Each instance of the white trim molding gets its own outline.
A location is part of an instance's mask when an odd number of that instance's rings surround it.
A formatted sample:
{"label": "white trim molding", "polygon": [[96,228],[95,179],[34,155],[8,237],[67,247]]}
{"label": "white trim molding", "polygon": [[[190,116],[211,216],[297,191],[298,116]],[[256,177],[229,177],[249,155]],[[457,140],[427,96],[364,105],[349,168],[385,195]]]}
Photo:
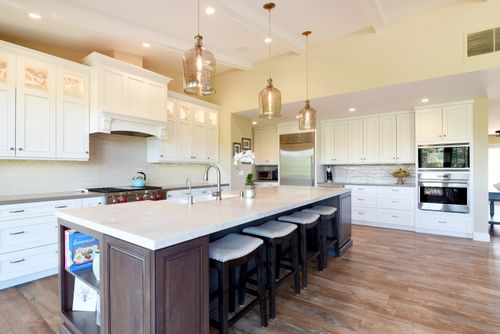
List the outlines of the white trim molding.
{"label": "white trim molding", "polygon": [[490,242],[490,234],[488,233],[474,232],[473,235],[473,240],[477,241],[486,242]]}

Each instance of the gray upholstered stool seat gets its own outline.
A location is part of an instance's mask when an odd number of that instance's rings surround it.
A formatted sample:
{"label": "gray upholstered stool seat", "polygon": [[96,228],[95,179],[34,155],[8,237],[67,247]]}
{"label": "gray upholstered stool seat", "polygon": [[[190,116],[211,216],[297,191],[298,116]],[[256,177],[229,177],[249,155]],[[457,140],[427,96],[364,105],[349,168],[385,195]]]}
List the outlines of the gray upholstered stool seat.
{"label": "gray upholstered stool seat", "polygon": [[256,249],[263,244],[262,239],[256,238],[249,236],[232,233],[222,238],[212,242],[209,245],[209,258],[220,262],[224,262],[242,257],[250,253]]}
{"label": "gray upholstered stool seat", "polygon": [[268,238],[280,238],[288,235],[297,229],[297,225],[282,222],[274,221],[270,221],[264,224],[257,226],[248,227],[242,230],[245,233]]}
{"label": "gray upholstered stool seat", "polygon": [[320,215],[323,215],[328,216],[334,214],[337,210],[337,208],[330,206],[314,206],[314,207],[302,210],[302,212],[305,212],[316,213]]}
{"label": "gray upholstered stool seat", "polygon": [[279,217],[278,220],[297,224],[305,224],[305,225],[313,223],[317,221],[320,217],[320,215],[316,213],[306,212],[295,212],[290,215],[284,216]]}

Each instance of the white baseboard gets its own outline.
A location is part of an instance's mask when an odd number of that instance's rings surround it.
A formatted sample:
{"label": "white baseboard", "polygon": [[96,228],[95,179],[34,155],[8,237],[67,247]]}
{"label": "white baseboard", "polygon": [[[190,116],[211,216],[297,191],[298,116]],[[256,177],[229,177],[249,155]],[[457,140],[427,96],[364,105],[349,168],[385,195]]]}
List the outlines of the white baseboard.
{"label": "white baseboard", "polygon": [[26,275],[16,278],[15,278],[0,282],[0,290],[1,290],[21,284],[40,279],[46,277],[54,275],[58,273],[58,268],[56,267],[32,274]]}
{"label": "white baseboard", "polygon": [[394,229],[410,231],[414,231],[415,230],[414,226],[399,225],[393,224],[389,224],[376,222],[372,222],[357,220],[352,220],[352,224],[357,225],[361,225],[365,226],[376,227]]}
{"label": "white baseboard", "polygon": [[486,242],[490,242],[490,235],[491,234],[487,233],[474,232],[473,235],[473,240],[477,241]]}
{"label": "white baseboard", "polygon": [[445,230],[441,230],[429,228],[421,227],[415,227],[415,232],[420,233],[433,234],[447,236],[456,237],[467,238],[472,239],[474,234],[466,232],[461,232]]}

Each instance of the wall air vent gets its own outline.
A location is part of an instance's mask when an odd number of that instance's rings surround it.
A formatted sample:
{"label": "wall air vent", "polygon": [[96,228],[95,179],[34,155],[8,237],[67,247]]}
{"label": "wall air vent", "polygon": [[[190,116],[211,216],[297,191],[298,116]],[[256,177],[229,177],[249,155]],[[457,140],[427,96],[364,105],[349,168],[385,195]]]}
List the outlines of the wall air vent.
{"label": "wall air vent", "polygon": [[[500,32],[500,29],[491,29],[475,33],[471,33],[467,35],[467,57],[470,57],[484,54],[491,53],[495,51],[495,32]],[[500,45],[497,45],[497,52]]]}

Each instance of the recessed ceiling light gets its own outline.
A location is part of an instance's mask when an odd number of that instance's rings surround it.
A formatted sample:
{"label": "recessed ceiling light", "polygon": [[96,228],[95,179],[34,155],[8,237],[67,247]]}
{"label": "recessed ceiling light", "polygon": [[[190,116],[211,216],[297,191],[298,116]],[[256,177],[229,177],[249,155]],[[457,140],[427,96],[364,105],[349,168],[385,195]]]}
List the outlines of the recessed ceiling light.
{"label": "recessed ceiling light", "polygon": [[426,103],[430,101],[429,98],[425,98],[421,99],[422,104],[423,103]]}
{"label": "recessed ceiling light", "polygon": [[29,14],[28,12],[28,16],[33,19],[37,19],[35,20],[41,19],[42,16],[36,13],[30,12]]}
{"label": "recessed ceiling light", "polygon": [[214,8],[209,6],[210,7],[206,7],[205,12],[208,15],[213,15],[215,13],[215,9]]}
{"label": "recessed ceiling light", "polygon": [[257,125],[257,122],[255,121],[252,122],[253,125]]}
{"label": "recessed ceiling light", "polygon": [[142,45],[144,48],[148,48],[151,47],[151,44],[147,42],[143,42],[145,43],[142,43]]}
{"label": "recessed ceiling light", "polygon": [[356,108],[351,108],[350,107],[349,112],[355,112],[356,110]]}
{"label": "recessed ceiling light", "polygon": [[299,115],[296,115],[296,119],[300,118],[299,117]]}
{"label": "recessed ceiling light", "polygon": [[264,42],[268,44],[272,42],[272,38],[270,37],[266,37],[264,41]]}

